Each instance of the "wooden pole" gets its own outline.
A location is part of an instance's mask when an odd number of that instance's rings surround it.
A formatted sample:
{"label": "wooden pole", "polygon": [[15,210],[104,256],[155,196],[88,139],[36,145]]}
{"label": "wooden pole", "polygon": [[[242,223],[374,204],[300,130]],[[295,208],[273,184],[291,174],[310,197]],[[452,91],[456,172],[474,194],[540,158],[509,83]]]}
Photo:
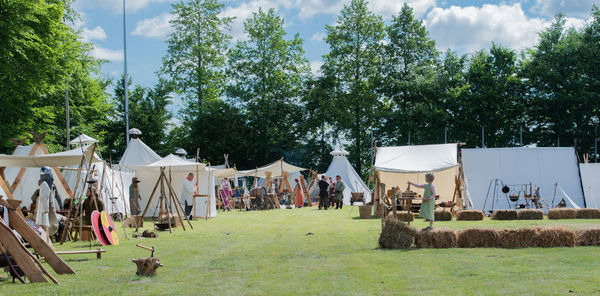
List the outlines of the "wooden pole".
{"label": "wooden pole", "polygon": [[[171,182],[167,181],[167,187],[169,188],[170,192],[170,196],[172,200],[175,205],[175,207],[184,231],[186,230],[182,218],[181,220],[181,215],[183,214],[189,225],[192,230],[194,228],[189,220],[189,218],[185,214],[184,209],[180,207],[182,205],[178,202],[178,198],[172,186]],[[181,209],[181,213],[180,210],[180,208]]]}
{"label": "wooden pole", "polygon": [[205,221],[207,220],[211,212],[211,190],[215,190],[211,188],[210,182],[211,178],[211,166],[209,161],[208,165],[208,169],[207,176],[208,174],[207,181],[207,185],[208,189],[207,194],[207,205],[206,210]]}
{"label": "wooden pole", "polygon": [[[143,212],[141,216],[142,221],[150,205],[157,188],[160,183],[161,177],[159,176],[147,203],[146,207],[145,207]],[[137,233],[137,232],[139,228],[139,223],[136,222],[136,228],[135,232]]]}

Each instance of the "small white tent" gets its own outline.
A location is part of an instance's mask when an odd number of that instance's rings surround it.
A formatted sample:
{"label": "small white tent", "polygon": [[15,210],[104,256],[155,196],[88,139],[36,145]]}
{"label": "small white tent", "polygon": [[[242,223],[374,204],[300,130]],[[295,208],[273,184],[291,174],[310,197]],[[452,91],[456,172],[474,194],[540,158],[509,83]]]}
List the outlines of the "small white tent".
{"label": "small white tent", "polygon": [[[425,174],[429,172],[433,172],[435,177],[434,183],[437,193],[440,197],[439,201],[452,201],[456,185],[455,180],[458,174],[457,149],[457,144],[435,144],[433,145],[421,145],[386,147],[378,147],[376,155],[375,170],[380,183],[386,184],[386,190],[391,188],[397,186],[404,192],[408,181],[421,184],[425,184]],[[411,190],[416,191],[413,187]]]}
{"label": "small white tent", "polygon": [[281,177],[283,171],[287,171],[290,175],[293,173],[303,171],[307,169],[299,167],[290,164],[285,162],[282,157],[282,159],[278,160],[274,162],[259,168],[255,169],[247,170],[243,171],[239,171],[239,176],[255,177],[261,178],[265,178],[265,172],[270,171],[272,174],[272,178]]}
{"label": "small white tent", "polygon": [[586,203],[586,207],[591,208],[600,208],[600,163],[580,163],[579,165],[584,194]]}
{"label": "small white tent", "polygon": [[[363,192],[366,204],[371,201],[371,191],[360,177],[347,159],[348,152],[339,148],[330,153],[333,157],[332,162],[331,162],[325,175],[332,178],[334,182],[337,175],[340,175],[346,187],[343,194],[343,199],[344,205],[350,205],[351,192]],[[316,184],[310,188],[309,196],[318,196],[318,186]],[[319,179],[320,179],[322,175],[318,175]]]}
{"label": "small white tent", "polygon": [[[556,191],[555,206],[563,197],[569,207],[584,207],[584,202],[577,160],[574,148],[570,147],[520,147],[512,148],[462,149],[462,161],[466,195],[472,202],[472,208],[488,211],[493,210],[490,203],[494,202],[494,209],[507,209],[515,206],[502,192],[497,192],[494,200],[494,186],[493,182],[497,179],[508,185],[511,191],[519,190],[519,184],[527,184],[531,183],[534,190],[536,186],[540,186],[540,195],[550,206],[554,197],[555,185],[557,184]],[[524,203],[522,195],[519,203]],[[496,190],[501,190],[501,186],[497,186]]]}
{"label": "small white tent", "polygon": [[129,143],[119,163],[121,168],[133,166],[144,166],[161,159],[161,157],[148,146],[144,142],[137,138],[131,138]]}
{"label": "small white tent", "polygon": [[[148,205],[150,196],[160,176],[160,168],[166,168],[165,172],[167,177],[170,178],[171,185],[179,201],[181,200],[181,193],[185,179],[190,172],[195,175],[194,183],[198,182],[198,193],[201,195],[207,195],[210,199],[210,210],[207,217],[216,217],[216,201],[214,188],[215,182],[215,174],[219,172],[218,170],[208,170],[204,164],[188,161],[172,154],[147,165],[135,165],[127,167],[135,170],[136,174],[140,181],[139,186],[142,199],[140,203],[142,210]],[[195,212],[198,217],[205,217],[207,212],[208,199],[204,196],[196,199],[195,209],[191,213]],[[146,216],[158,215],[157,204],[158,206],[160,193],[158,189],[150,204]],[[168,188],[164,189],[168,194]],[[198,175],[195,174],[198,170]]]}

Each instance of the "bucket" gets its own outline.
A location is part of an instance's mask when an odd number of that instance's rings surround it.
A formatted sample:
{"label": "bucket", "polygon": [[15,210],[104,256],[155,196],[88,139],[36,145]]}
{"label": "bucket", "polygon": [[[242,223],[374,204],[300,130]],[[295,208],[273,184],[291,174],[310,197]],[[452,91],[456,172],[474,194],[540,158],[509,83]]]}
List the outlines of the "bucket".
{"label": "bucket", "polygon": [[360,206],[359,207],[359,211],[360,219],[367,219],[371,218],[372,208],[372,206],[370,205],[362,205]]}

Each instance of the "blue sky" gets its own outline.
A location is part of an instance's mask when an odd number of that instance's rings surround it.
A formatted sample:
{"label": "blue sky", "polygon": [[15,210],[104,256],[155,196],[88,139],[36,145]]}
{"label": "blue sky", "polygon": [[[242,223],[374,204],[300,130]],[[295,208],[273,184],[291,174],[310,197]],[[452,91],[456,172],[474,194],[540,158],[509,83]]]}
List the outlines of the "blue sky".
{"label": "blue sky", "polygon": [[[556,14],[561,12],[567,16],[567,25],[580,27],[589,19],[592,4],[599,4],[600,0],[571,0],[475,1],[411,0],[407,1],[371,0],[368,5],[372,11],[382,16],[387,24],[393,15],[397,15],[405,1],[413,8],[417,18],[421,18],[440,50],[452,49],[461,53],[471,53],[477,50],[489,48],[492,41],[517,50],[530,47],[536,43],[538,32],[548,26]],[[310,62],[313,72],[317,73],[323,55],[329,51],[323,39],[325,32],[324,25],[335,23],[340,10],[351,0],[224,0],[225,8],[222,15],[237,17],[232,26],[233,43],[244,39],[243,22],[261,7],[273,9],[286,20],[286,30],[289,35],[298,33],[303,40],[306,57]],[[168,24],[173,0],[126,0],[128,71],[135,83],[151,88],[156,81],[155,73],[160,67],[162,58],[166,52],[166,38],[171,29]],[[123,72],[123,29],[122,0],[76,0],[73,6],[82,15],[82,20],[73,25],[81,30],[81,38],[94,44],[93,55],[109,61],[101,68],[103,75],[116,81]],[[171,110],[176,111],[181,104],[176,98]]]}

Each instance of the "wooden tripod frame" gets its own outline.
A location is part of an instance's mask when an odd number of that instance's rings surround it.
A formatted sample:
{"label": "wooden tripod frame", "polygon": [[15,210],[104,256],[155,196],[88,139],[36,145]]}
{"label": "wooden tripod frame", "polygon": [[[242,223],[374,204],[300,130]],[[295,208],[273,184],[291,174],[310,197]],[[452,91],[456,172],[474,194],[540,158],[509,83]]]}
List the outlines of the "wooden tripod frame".
{"label": "wooden tripod frame", "polygon": [[[175,205],[176,213],[177,211],[179,221],[180,221],[184,231],[186,230],[185,225],[181,219],[181,215],[184,211],[179,202],[177,196],[172,188],[170,180],[166,176],[165,171],[165,167],[160,167],[160,175],[154,187],[147,204],[141,216],[143,220],[143,218],[147,212],[151,204],[153,198],[159,185],[160,187],[162,197],[160,207],[161,205],[161,212],[159,213],[159,217],[164,213],[166,213],[169,224],[169,230],[171,233],[171,220],[172,208],[165,206],[164,208],[165,212],[163,212],[163,206],[162,202],[170,202]],[[193,227],[187,216],[184,216],[192,230]],[[165,183],[166,185],[166,189],[168,189],[168,194],[165,194]],[[136,225],[136,233],[138,230],[139,226]],[[166,198],[168,200],[163,200]]]}

